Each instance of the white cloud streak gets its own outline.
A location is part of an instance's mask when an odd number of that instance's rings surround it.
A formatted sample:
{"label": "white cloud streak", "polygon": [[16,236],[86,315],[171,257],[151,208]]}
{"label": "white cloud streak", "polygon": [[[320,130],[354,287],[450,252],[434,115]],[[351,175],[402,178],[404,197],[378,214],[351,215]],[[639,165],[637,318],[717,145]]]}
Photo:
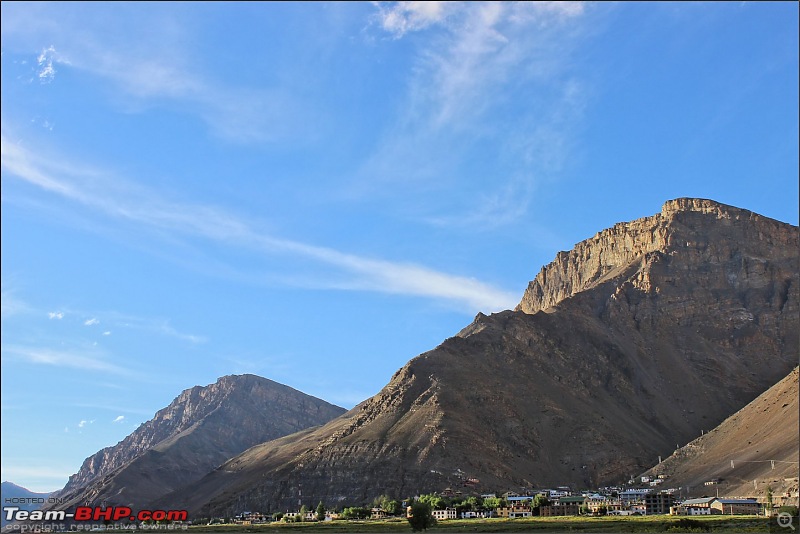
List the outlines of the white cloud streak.
{"label": "white cloud streak", "polygon": [[56,71],[53,65],[56,52],[55,48],[51,44],[51,46],[43,50],[37,59],[39,69],[37,74],[38,78],[41,83],[51,83],[55,77]]}
{"label": "white cloud streak", "polygon": [[124,421],[125,420],[125,416],[123,415],[119,415],[111,422],[114,423],[120,423]]}
{"label": "white cloud streak", "polygon": [[397,38],[402,37],[406,32],[418,31],[442,22],[452,13],[461,8],[462,2],[422,1],[403,1],[399,2],[385,3],[376,2],[375,4],[379,11],[378,21],[384,30],[392,34]]}
{"label": "white cloud streak", "polygon": [[[79,11],[58,5],[11,6],[4,10],[4,17],[16,22],[3,24],[4,46],[6,41],[23,50],[33,42],[54,41],[59,49],[51,45],[38,53],[36,75],[41,83],[52,83],[59,65],[92,77],[99,83],[113,87],[118,98],[117,103],[129,110],[139,111],[171,101],[171,108],[200,117],[215,135],[230,141],[242,143],[273,142],[288,139],[300,141],[313,133],[307,119],[310,103],[299,101],[297,95],[279,86],[268,88],[245,88],[205,78],[194,51],[187,50],[186,42],[194,40],[177,20],[182,18],[179,7],[153,8],[93,7],[91,17],[79,16]],[[148,39],[141,39],[142,28],[146,28]]]}
{"label": "white cloud streak", "polygon": [[96,318],[93,318],[86,320],[84,323],[85,326],[93,326],[98,324],[101,322]]}
{"label": "white cloud streak", "polygon": [[63,319],[65,313],[61,312],[48,312],[48,316],[50,320],[55,319],[59,320]]}
{"label": "white cloud streak", "polygon": [[[409,33],[430,29],[423,39],[416,39],[417,61],[409,86],[407,102],[396,122],[362,170],[359,194],[377,195],[383,190],[410,194],[412,206],[420,204],[415,189],[454,191],[446,197],[454,200],[433,203],[434,212],[420,218],[438,225],[493,228],[516,221],[527,213],[537,187],[557,174],[570,155],[571,138],[581,117],[586,97],[584,87],[568,74],[569,54],[579,32],[575,30],[585,7],[579,2],[433,2],[377,3],[379,26],[396,39]],[[472,169],[460,167],[478,149],[487,163],[487,174],[476,178]]]}
{"label": "white cloud streak", "polygon": [[48,348],[14,345],[2,346],[3,357],[9,356],[16,360],[22,361],[33,364],[76,369],[95,372],[110,373],[120,375],[130,375],[132,371],[94,356],[78,352],[54,350]]}
{"label": "white cloud streak", "polygon": [[259,250],[267,254],[288,254],[312,260],[337,269],[348,276],[345,282],[329,284],[331,288],[364,290],[426,297],[458,304],[460,308],[471,313],[478,311],[496,311],[513,307],[517,300],[517,296],[472,278],[444,273],[413,263],[401,263],[349,254],[333,249],[275,237],[258,231],[241,219],[212,207],[174,203],[162,200],[150,191],[135,188],[118,180],[97,178],[101,174],[91,170],[78,170],[60,163],[64,158],[47,157],[10,142],[4,131],[0,143],[2,150],[2,167],[5,172],[47,191],[80,203],[113,217],[176,233]]}
{"label": "white cloud streak", "polygon": [[0,282],[0,305],[1,310],[0,319],[4,321],[15,315],[26,314],[34,312],[33,308],[29,304],[18,298],[15,294],[16,292],[9,281],[4,278]]}

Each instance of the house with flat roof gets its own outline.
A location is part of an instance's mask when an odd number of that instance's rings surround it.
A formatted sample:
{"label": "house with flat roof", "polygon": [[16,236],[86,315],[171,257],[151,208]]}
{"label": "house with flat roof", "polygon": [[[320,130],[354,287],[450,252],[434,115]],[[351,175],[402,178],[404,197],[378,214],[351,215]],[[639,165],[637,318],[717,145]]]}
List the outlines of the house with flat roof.
{"label": "house with flat roof", "polygon": [[432,510],[432,514],[434,518],[438,521],[454,519],[458,518],[457,517],[457,513],[455,508],[446,508],[443,510]]}
{"label": "house with flat roof", "polygon": [[759,515],[761,512],[761,504],[754,499],[739,499],[717,498],[711,503],[712,513],[731,515]]}
{"label": "house with flat roof", "polygon": [[714,514],[737,515],[759,515],[762,510],[761,504],[754,499],[735,499],[715,497],[703,497],[705,498],[691,499],[684,501],[677,506],[672,507],[670,513],[678,515],[710,515]]}

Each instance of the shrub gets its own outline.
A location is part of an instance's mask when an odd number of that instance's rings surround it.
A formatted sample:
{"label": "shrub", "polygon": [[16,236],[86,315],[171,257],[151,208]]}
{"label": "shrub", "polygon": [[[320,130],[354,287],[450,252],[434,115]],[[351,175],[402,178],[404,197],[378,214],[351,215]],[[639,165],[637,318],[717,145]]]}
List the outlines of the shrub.
{"label": "shrub", "polygon": [[692,533],[707,532],[711,530],[707,524],[701,521],[683,518],[675,522],[667,524],[666,532],[681,532]]}

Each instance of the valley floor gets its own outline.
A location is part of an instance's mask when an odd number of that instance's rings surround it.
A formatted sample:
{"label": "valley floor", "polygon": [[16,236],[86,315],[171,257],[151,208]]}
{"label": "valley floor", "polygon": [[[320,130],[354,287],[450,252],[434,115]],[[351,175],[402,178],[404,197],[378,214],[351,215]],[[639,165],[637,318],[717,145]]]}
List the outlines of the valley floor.
{"label": "valley floor", "polygon": [[[678,522],[682,519],[672,516],[650,516],[646,517],[574,517],[515,519],[475,519],[442,521],[426,532],[535,532],[539,533],[568,531],[585,533],[690,532],[782,532],[773,522],[771,530],[768,518],[751,516],[713,516],[692,520],[701,523],[701,528],[695,523],[684,526]],[[279,522],[261,525],[231,525],[191,526],[190,531],[198,533],[207,532],[236,533],[240,532],[267,533],[279,531],[314,532],[377,532],[411,532],[410,524],[404,519],[398,518],[387,520],[351,521],[338,520],[333,522],[311,523],[287,523]]]}

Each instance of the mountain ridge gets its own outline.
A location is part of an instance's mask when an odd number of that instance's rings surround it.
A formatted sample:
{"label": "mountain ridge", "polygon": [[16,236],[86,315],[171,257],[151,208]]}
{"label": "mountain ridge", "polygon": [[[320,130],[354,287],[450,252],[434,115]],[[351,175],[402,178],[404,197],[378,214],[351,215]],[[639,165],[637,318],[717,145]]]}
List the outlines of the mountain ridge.
{"label": "mountain ridge", "polygon": [[85,460],[80,469],[56,495],[62,501],[61,508],[90,502],[97,504],[139,506],[167,492],[192,482],[221,463],[253,445],[324,423],[346,411],[341,408],[268,379],[249,374],[224,376],[208,386],[194,386],[183,391],[167,406],[116,445],[102,449]]}
{"label": "mountain ridge", "polygon": [[[464,486],[473,491],[561,484],[589,487],[621,480],[650,466],[656,458],[693,439],[702,428],[714,427],[781,379],[795,365],[798,348],[798,227],[705,199],[678,199],[667,202],[658,215],[616,225],[577,245],[573,253],[561,253],[537,275],[516,310],[478,316],[459,333],[404,365],[378,394],[320,428],[253,447],[210,472],[187,492],[178,490],[159,500],[159,505],[186,508],[199,515],[228,515],[258,506],[280,509],[296,505],[301,494],[330,505],[365,502],[382,493],[400,496]],[[632,235],[648,236],[645,243],[634,243]]]}
{"label": "mountain ridge", "polygon": [[[750,219],[769,230],[781,227],[786,224],[750,211],[709,200],[683,197],[665,202],[660,213],[628,222],[621,222],[599,232],[592,237],[579,242],[569,251],[558,252],[554,261],[544,266],[528,286],[516,310],[532,313],[550,308],[566,298],[620,275],[621,271],[650,254],[673,246],[672,239],[676,233],[670,231],[670,227],[681,214],[692,213],[715,216],[718,220],[731,220]],[[790,245],[791,238],[783,241],[782,246]],[[783,232],[778,231],[776,236],[782,236]]]}

